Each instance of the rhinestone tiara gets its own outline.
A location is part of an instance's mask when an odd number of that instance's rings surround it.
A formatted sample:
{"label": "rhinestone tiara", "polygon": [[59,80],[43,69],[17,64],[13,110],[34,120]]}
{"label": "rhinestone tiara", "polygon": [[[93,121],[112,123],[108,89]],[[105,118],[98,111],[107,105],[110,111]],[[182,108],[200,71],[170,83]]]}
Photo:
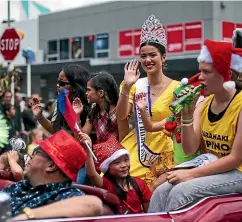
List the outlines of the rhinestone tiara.
{"label": "rhinestone tiara", "polygon": [[163,27],[163,26],[158,19],[156,19],[154,15],[150,15],[146,21],[144,23],[142,27],[140,41],[140,45],[145,42],[154,42],[159,44],[167,48],[167,40],[164,28]]}

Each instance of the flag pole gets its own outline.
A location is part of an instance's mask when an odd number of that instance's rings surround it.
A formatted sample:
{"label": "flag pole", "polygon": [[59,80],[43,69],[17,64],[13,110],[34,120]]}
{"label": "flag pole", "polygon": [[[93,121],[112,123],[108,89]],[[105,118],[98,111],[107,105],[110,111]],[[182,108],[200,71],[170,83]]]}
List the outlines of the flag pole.
{"label": "flag pole", "polygon": [[[98,161],[97,157],[96,157],[88,143],[85,141],[84,142],[85,146],[87,147],[93,157],[96,163],[97,161],[98,163]],[[79,125],[76,123],[76,128],[80,133],[81,131]]]}

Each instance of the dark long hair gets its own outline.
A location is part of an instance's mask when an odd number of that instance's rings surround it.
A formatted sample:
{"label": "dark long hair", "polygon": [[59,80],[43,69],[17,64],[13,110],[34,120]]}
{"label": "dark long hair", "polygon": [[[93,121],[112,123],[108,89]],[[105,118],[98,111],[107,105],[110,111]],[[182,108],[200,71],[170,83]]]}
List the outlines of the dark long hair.
{"label": "dark long hair", "polygon": [[[166,50],[164,46],[155,42],[145,42],[141,44],[139,49],[140,51],[142,47],[145,46],[153,46],[158,49],[159,52],[162,58],[165,54],[166,56]],[[162,67],[163,73],[166,69],[166,63],[164,63]]]}
{"label": "dark long hair", "polygon": [[[108,121],[108,126],[111,122],[110,117],[109,118],[110,107],[111,105],[116,106],[118,101],[118,87],[116,82],[112,75],[105,71],[103,71],[91,75],[91,80],[90,78],[91,83],[91,87],[95,89],[96,90],[103,90],[104,92],[104,102],[105,116],[107,117]],[[100,108],[98,104],[95,104],[92,108],[88,116],[91,122],[99,118]]]}
{"label": "dark long hair", "polygon": [[[116,177],[113,176],[109,174],[108,170],[104,175],[104,177],[105,177],[112,183],[116,190],[117,194],[118,197],[122,200],[127,200],[127,195],[125,191],[121,188],[117,182]],[[129,175],[125,178],[129,190],[131,189],[131,185],[134,188],[137,194],[140,199],[142,198],[142,194],[138,185],[134,179],[134,178]]]}
{"label": "dark long hair", "polygon": [[[72,103],[76,97],[79,97],[83,105],[83,111],[80,118],[81,122],[81,125],[84,126],[86,119],[90,109],[89,107],[90,107],[87,101],[86,94],[86,88],[87,82],[90,77],[89,73],[86,69],[79,65],[75,64],[71,64],[63,67],[62,71],[64,72],[66,77],[73,89],[73,90],[70,91],[69,96],[70,102]],[[69,129],[62,115],[58,110],[56,119],[53,124],[54,131],[56,131],[60,130],[63,126],[64,125]]]}

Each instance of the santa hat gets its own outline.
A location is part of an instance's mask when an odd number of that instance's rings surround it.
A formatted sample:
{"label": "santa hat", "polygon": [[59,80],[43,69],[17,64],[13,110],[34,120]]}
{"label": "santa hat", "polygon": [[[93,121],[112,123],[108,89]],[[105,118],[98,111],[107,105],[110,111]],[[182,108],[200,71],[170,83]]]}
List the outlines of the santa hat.
{"label": "santa hat", "polygon": [[[181,91],[183,91],[188,85],[196,87],[197,86],[202,82],[199,79],[199,78],[201,74],[202,73],[198,73],[196,74],[190,78],[189,79],[187,78],[183,78],[181,81],[181,86],[177,88],[174,92],[175,96],[179,95]],[[204,90],[201,90],[201,95],[204,95]]]}
{"label": "santa hat", "polygon": [[40,147],[53,161],[65,175],[73,181],[76,181],[77,175],[80,168],[84,165],[87,158],[86,152],[85,151],[78,141],[72,136],[65,131],[61,130],[59,131],[48,138],[44,140],[40,141],[38,141],[38,143]]}
{"label": "santa hat", "polygon": [[238,72],[242,72],[242,49],[238,48],[233,48],[232,43],[224,42],[213,41],[206,39],[208,40],[205,40],[200,53],[197,60],[200,62],[212,63],[217,72],[224,78],[224,83],[223,85],[226,90],[229,91],[235,88],[235,82],[231,81],[231,69]]}
{"label": "santa hat", "polygon": [[[195,75],[188,79],[187,78],[183,78],[181,81],[181,83],[183,86],[190,85],[194,86],[194,87],[198,86],[201,82],[199,79],[199,78],[201,74],[201,72],[200,72],[196,74]],[[201,93],[201,95],[205,96],[204,95],[204,90],[202,90]]]}
{"label": "santa hat", "polygon": [[94,152],[100,164],[100,168],[101,172],[105,173],[108,169],[110,164],[114,161],[120,157],[124,155],[128,155],[129,157],[129,152],[118,142],[116,138],[112,136],[106,142],[95,144],[93,147]]}
{"label": "santa hat", "polygon": [[183,78],[181,81],[181,83],[183,86],[187,85],[191,85],[195,86],[195,87],[199,85],[200,83],[199,77],[201,73],[200,72],[195,75],[188,79],[187,78]]}

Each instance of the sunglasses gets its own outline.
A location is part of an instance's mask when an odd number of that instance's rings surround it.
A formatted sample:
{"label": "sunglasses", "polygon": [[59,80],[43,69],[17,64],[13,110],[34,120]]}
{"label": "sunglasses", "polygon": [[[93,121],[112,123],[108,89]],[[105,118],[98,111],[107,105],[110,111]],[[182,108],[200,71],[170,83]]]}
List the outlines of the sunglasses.
{"label": "sunglasses", "polygon": [[70,83],[59,79],[58,78],[57,83],[58,85],[64,87],[62,86],[70,85]]}
{"label": "sunglasses", "polygon": [[36,147],[33,151],[32,155],[34,158],[35,155],[39,155],[45,158],[46,159],[51,160],[51,159],[40,147]]}

